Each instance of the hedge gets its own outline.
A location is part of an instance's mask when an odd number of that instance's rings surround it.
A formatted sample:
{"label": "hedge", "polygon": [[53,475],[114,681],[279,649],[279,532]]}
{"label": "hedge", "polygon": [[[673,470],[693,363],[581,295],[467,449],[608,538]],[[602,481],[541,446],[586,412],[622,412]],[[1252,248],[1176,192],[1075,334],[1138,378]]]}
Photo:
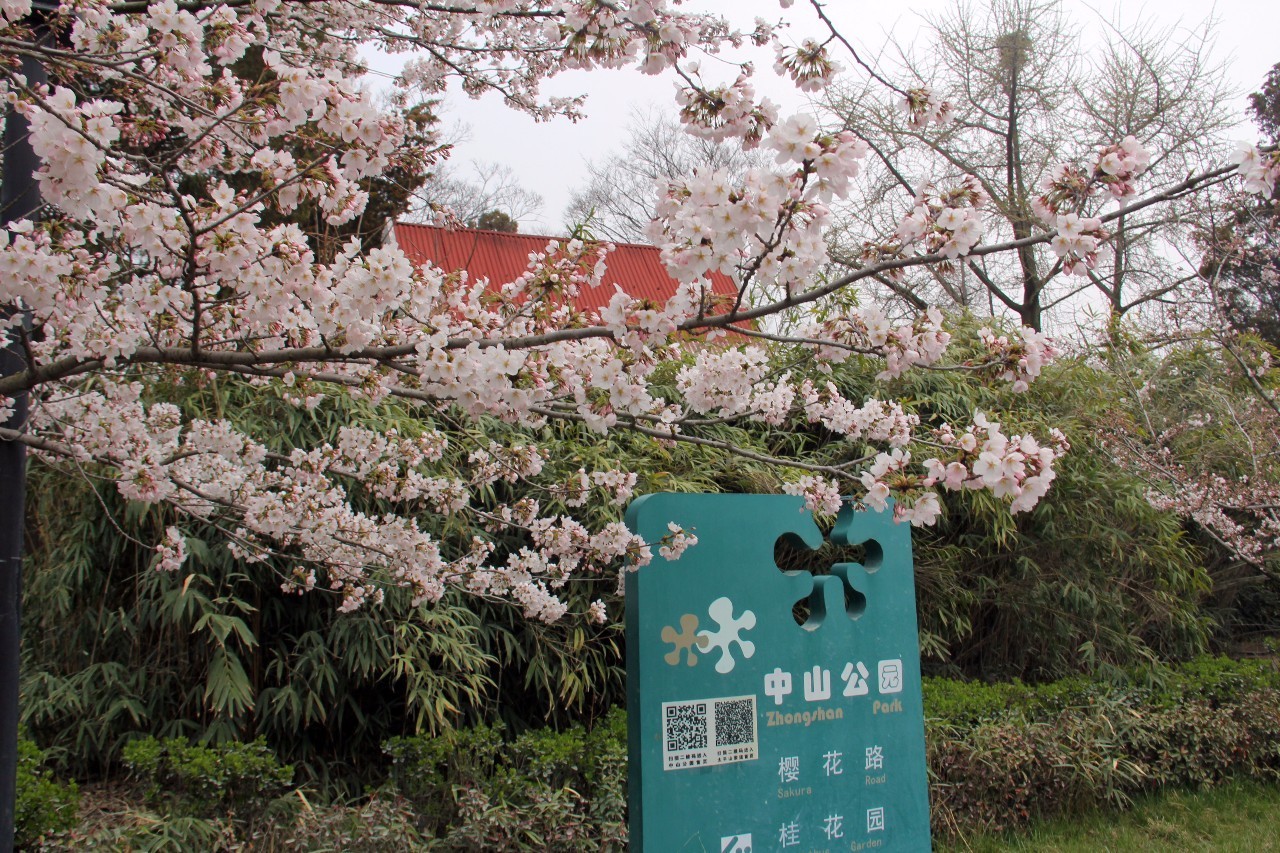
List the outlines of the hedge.
{"label": "hedge", "polygon": [[[306,791],[286,784],[292,770],[278,763],[261,742],[196,748],[174,741],[141,740],[129,749],[136,784],[157,812],[130,825],[54,833],[50,848],[108,842],[141,848],[154,846],[158,835],[211,848],[247,843],[263,849],[617,851],[626,850],[626,719],[618,708],[593,729],[533,730],[513,736],[500,726],[459,729],[442,735],[395,738],[385,743],[386,782],[359,806],[323,806],[309,802]],[[1231,779],[1280,780],[1280,673],[1273,662],[1203,658],[1178,666],[1133,674],[1122,684],[1076,678],[1036,686],[924,679],[926,733],[933,834],[938,841],[1025,828],[1030,822],[1104,808],[1125,809],[1135,797],[1163,789],[1210,786]],[[258,806],[213,796],[230,774],[237,778],[237,792],[256,791]]]}

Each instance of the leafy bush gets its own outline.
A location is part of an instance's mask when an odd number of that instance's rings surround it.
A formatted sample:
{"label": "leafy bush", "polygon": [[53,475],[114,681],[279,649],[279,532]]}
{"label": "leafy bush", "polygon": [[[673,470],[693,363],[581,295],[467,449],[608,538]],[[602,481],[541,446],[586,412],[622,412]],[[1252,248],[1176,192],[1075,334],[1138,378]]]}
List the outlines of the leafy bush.
{"label": "leafy bush", "polygon": [[1020,703],[1025,703],[1034,693],[1034,689],[1017,682],[986,683],[934,677],[925,677],[922,682],[926,716],[955,725],[968,725],[998,717],[1017,708]]}
{"label": "leafy bush", "polygon": [[903,377],[902,395],[915,400],[924,423],[963,422],[976,409],[1001,411],[1005,431],[1044,434],[1053,426],[1062,428],[1073,448],[1055,467],[1058,474],[1047,496],[1030,512],[1014,516],[990,496],[971,492],[945,495],[946,516],[934,527],[913,532],[923,664],[930,674],[1039,682],[1193,657],[1206,651],[1211,627],[1200,608],[1211,587],[1200,554],[1173,514],[1155,510],[1146,499],[1147,482],[1116,465],[1113,453],[1100,442],[1096,423],[1112,417],[1121,391],[1114,377],[1081,359],[1054,364],[1026,393],[1015,398],[997,395],[968,378],[951,373],[919,373]]}
{"label": "leafy bush", "polygon": [[1215,707],[1234,704],[1243,696],[1265,689],[1280,689],[1280,669],[1274,659],[1236,660],[1220,656],[1204,656],[1170,667],[1170,677],[1161,689],[1159,685],[1153,692],[1153,701],[1159,704],[1177,704],[1181,697],[1189,694],[1203,698]]}
{"label": "leafy bush", "polygon": [[123,750],[124,763],[146,787],[148,802],[162,803],[178,814],[206,816],[230,812],[252,817],[262,810],[268,802],[289,790],[294,774],[293,766],[282,765],[261,737],[250,743],[226,743],[213,746],[193,745],[180,738],[161,740],[148,736],[128,743]]}
{"label": "leafy bush", "polygon": [[494,776],[503,747],[501,727],[478,726],[474,728],[454,730],[433,738],[424,736],[393,738],[384,744],[384,751],[391,758],[390,782],[394,790],[415,804],[423,828],[433,833],[448,825],[456,818],[457,810],[453,790],[455,785],[465,788],[477,786]]}
{"label": "leafy bush", "polygon": [[[1201,658],[1166,669],[1136,674],[1127,684],[1077,678],[1041,685],[960,683],[928,678],[924,686],[933,829],[937,836],[961,836],[976,832],[1001,832],[1025,827],[1032,820],[1077,814],[1101,807],[1126,807],[1133,796],[1164,789],[1213,785],[1234,778],[1276,779],[1280,774],[1280,674],[1272,662]],[[1148,675],[1149,684],[1138,683],[1137,675]]]}
{"label": "leafy bush", "polygon": [[1216,709],[1206,700],[1189,698],[1179,707],[1153,709],[1127,729],[1125,748],[1144,768],[1143,787],[1153,790],[1168,787],[1200,787],[1214,784],[1233,777],[1250,768],[1248,749],[1249,724],[1230,709]]}
{"label": "leafy bush", "polygon": [[927,741],[934,833],[945,835],[967,834],[974,831],[1000,832],[1023,827],[1033,820],[1092,809],[1102,805],[1125,806],[1143,769],[1123,753],[1110,715],[1067,712],[1054,719],[1028,719],[1016,713],[994,721],[977,723],[968,729],[939,725],[929,725]]}
{"label": "leafy bush", "polygon": [[292,807],[269,809],[265,819],[250,825],[229,816],[201,817],[147,809],[130,808],[98,813],[73,831],[57,833],[44,839],[40,849],[49,853],[78,853],[83,850],[126,850],[134,853],[249,850],[266,851],[343,851],[347,853],[410,853],[424,849],[425,840],[415,828],[411,807],[402,798],[375,796],[357,805],[314,803],[299,789],[287,798]]}
{"label": "leafy bush", "polygon": [[392,762],[391,788],[415,805],[424,833],[449,850],[620,850],[626,847],[626,726],[624,712],[615,709],[590,733],[577,726],[564,731],[530,730],[507,742],[500,726],[454,731],[435,738],[409,737],[389,740],[384,747]]}
{"label": "leafy bush", "polygon": [[18,742],[17,773],[16,778],[15,843],[19,848],[34,844],[40,837],[75,825],[79,803],[78,788],[74,782],[63,784],[56,781],[42,767],[45,755],[32,740],[20,734]]}

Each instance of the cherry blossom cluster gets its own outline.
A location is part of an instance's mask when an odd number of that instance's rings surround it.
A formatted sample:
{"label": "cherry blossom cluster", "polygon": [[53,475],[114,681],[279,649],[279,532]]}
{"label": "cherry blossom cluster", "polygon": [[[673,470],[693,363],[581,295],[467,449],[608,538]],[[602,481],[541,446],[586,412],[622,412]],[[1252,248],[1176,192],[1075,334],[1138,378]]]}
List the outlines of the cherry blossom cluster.
{"label": "cherry blossom cluster", "polygon": [[18,23],[31,12],[31,5],[30,0],[6,0],[0,4],[0,16],[7,25],[13,25]]}
{"label": "cherry blossom cluster", "polygon": [[929,488],[930,483],[913,464],[910,451],[895,449],[889,452],[878,454],[873,463],[861,476],[862,484],[867,491],[861,500],[867,505],[878,510],[885,509],[890,499],[894,499],[893,511],[895,519],[900,522],[908,522],[915,526],[927,526],[933,524],[941,513],[941,504],[936,492]]}
{"label": "cherry blossom cluster", "polygon": [[[587,3],[569,7],[561,25],[561,32],[568,37],[569,68],[590,68],[595,66],[616,67],[633,61],[639,56],[639,67],[644,73],[656,74],[672,66],[685,54],[688,45],[699,43],[702,28],[720,26],[690,17],[677,17],[666,13],[665,4],[641,1],[624,10],[605,3]],[[645,35],[643,39],[634,38],[637,29]]]}
{"label": "cherry blossom cluster", "polygon": [[1097,178],[1114,198],[1123,199],[1135,194],[1137,190],[1134,181],[1146,171],[1150,161],[1150,153],[1135,137],[1128,135],[1118,144],[1103,147],[1100,151],[1095,168]]}
{"label": "cherry blossom cluster", "polygon": [[[500,566],[489,565],[493,544],[476,539],[464,555],[445,560],[438,541],[405,516],[370,516],[352,509],[349,496],[353,488],[393,504],[418,503],[445,517],[471,510],[474,492],[500,481],[534,481],[546,461],[538,447],[492,443],[467,455],[468,479],[431,474],[450,444],[444,433],[428,431],[411,438],[349,427],[342,428],[335,444],[292,451],[275,466],[265,465],[271,454],[223,421],[182,420],[177,407],[167,403],[143,404],[142,386],[136,383],[49,404],[43,412],[65,426],[59,434],[74,455],[115,464],[119,491],[132,500],[169,503],[192,516],[215,520],[228,505],[241,508],[231,539],[235,552],[251,562],[281,553],[326,567],[329,588],[341,595],[342,609],[350,610],[383,595],[377,579],[411,588],[420,601],[438,600],[448,582],[459,582],[476,594],[512,597],[531,618],[554,619],[564,614],[564,604],[554,593],[573,572],[598,573],[625,557],[643,558],[646,545],[617,522],[593,534],[567,516],[544,517],[536,501],[525,499],[513,506],[501,505],[489,515],[506,525],[528,530],[535,547],[522,549]],[[584,480],[610,493],[616,503],[629,500],[637,475],[614,471],[582,472]],[[185,544],[178,527],[170,527],[157,549],[157,569],[176,571],[185,559]],[[289,591],[315,586],[316,570],[300,568],[284,584]]]}
{"label": "cherry blossom cluster", "polygon": [[1104,188],[1114,198],[1122,201],[1137,193],[1135,182],[1146,170],[1150,161],[1150,152],[1132,136],[1126,136],[1120,143],[1100,148],[1094,163],[1087,170],[1071,164],[1060,164],[1051,169],[1041,180],[1042,194],[1032,201],[1033,210],[1045,223],[1052,224],[1062,214],[1079,214],[1089,200],[1099,189]]}
{"label": "cherry blossom cluster", "polygon": [[782,489],[784,493],[803,497],[805,501],[805,508],[811,512],[822,515],[833,516],[839,512],[843,502],[839,483],[820,475],[804,475],[797,480],[783,485]]}
{"label": "cherry blossom cluster", "polygon": [[886,366],[877,378],[886,379],[897,377],[912,367],[933,365],[943,357],[952,337],[943,327],[943,315],[935,308],[928,309],[908,324],[894,325],[880,309],[870,306],[852,311],[806,328],[805,335],[807,339],[824,342],[815,345],[816,355],[822,362],[841,363],[854,353],[873,354],[884,358]]}
{"label": "cherry blossom cluster", "polygon": [[[536,478],[545,460],[533,447],[489,445],[469,453],[470,478],[462,480],[430,476],[412,467],[439,459],[445,445],[443,435],[426,435],[411,442],[347,429],[334,447],[294,451],[281,466],[271,467],[263,448],[222,424],[189,421],[184,431],[175,409],[162,403],[145,409],[140,386],[109,386],[110,395],[78,394],[45,398],[46,434],[62,424],[77,424],[77,431],[57,434],[85,456],[118,465],[121,492],[135,501],[168,501],[205,518],[227,506],[243,507],[235,547],[246,559],[260,559],[275,551],[297,549],[305,560],[328,562],[329,586],[342,594],[347,610],[381,595],[367,579],[367,550],[382,555],[372,563],[431,601],[443,592],[443,578],[466,578],[466,587],[477,594],[513,596],[532,618],[555,618],[563,612],[552,590],[565,573],[632,552],[639,546],[617,527],[592,536],[562,519],[550,523],[528,505],[503,518],[531,529],[539,546],[514,555],[501,570],[487,566],[492,548],[478,541],[468,553],[446,560],[432,538],[405,519],[374,519],[351,510],[339,478],[363,484],[374,496],[394,502],[423,501],[441,515],[463,511],[473,491],[498,481]],[[647,411],[663,403],[650,397],[642,382],[649,366],[633,352],[625,361],[607,347],[589,343],[584,362],[569,362],[568,351],[468,347],[453,352],[426,336],[409,352],[421,356],[420,379],[436,385],[434,399],[446,399],[449,386],[468,389],[453,399],[471,410],[516,418],[575,389],[574,398],[596,411],[601,398],[616,411]],[[344,252],[326,275],[326,294],[349,305],[413,306],[441,327],[534,331],[571,320],[564,306],[549,312],[530,309],[529,286],[551,278],[525,277],[496,293],[462,280],[446,292],[446,277],[432,270],[418,271],[417,288],[399,284],[396,276],[414,277],[392,250],[378,250],[360,259]],[[782,376],[773,386],[763,380],[769,367],[761,349],[700,351],[693,367],[678,379],[691,411],[726,411],[780,421],[795,393]],[[342,320],[316,298],[310,306],[324,308],[315,323],[340,348],[366,347],[384,339],[391,316],[362,309]],[[532,261],[566,272],[565,288],[598,279],[595,250],[572,245],[550,248]],[[389,392],[388,377],[357,366],[350,371],[351,388],[376,399]],[[635,477],[596,471],[592,482],[629,493]],[[901,408],[880,407],[892,425],[870,433],[887,438],[903,431]],[[824,418],[833,429],[854,428],[835,408],[838,401],[828,398]],[[294,584],[315,585],[315,571],[298,571]],[[289,371],[280,379],[295,390],[308,383]],[[247,325],[263,307],[250,299],[250,311],[237,317]],[[292,255],[305,260],[307,250],[299,240]],[[511,405],[523,393],[529,407]],[[92,433],[78,432],[86,424],[96,425]]]}
{"label": "cherry blossom cluster", "polygon": [[924,485],[939,485],[950,491],[988,488],[998,497],[1011,498],[1011,511],[1015,513],[1031,510],[1046,493],[1055,476],[1052,464],[1071,448],[1060,430],[1050,430],[1050,443],[1042,444],[1031,435],[1003,435],[999,423],[989,421],[982,412],[976,411],[972,425],[959,435],[947,424],[935,431],[935,437],[946,454],[924,460],[928,475]]}
{"label": "cherry blossom cluster", "polygon": [[668,524],[669,535],[659,549],[659,555],[668,560],[677,560],[687,549],[696,545],[698,541],[696,535],[679,527],[674,521]]}
{"label": "cherry blossom cluster", "polygon": [[[1278,430],[1276,408],[1263,397],[1268,389],[1261,383],[1254,387],[1264,394],[1227,402],[1226,412],[1186,411],[1185,401],[1178,397],[1173,411],[1166,412],[1158,404],[1159,391],[1149,380],[1138,388],[1134,399],[1143,409],[1145,420],[1153,429],[1145,434],[1113,424],[1103,424],[1104,445],[1120,464],[1139,473],[1152,484],[1145,494],[1152,507],[1171,512],[1196,524],[1201,531],[1237,558],[1260,566],[1280,545],[1280,488],[1276,484],[1274,465],[1269,453],[1258,453],[1256,448],[1275,446]],[[1231,366],[1252,373],[1266,364],[1253,354],[1240,350],[1243,363]],[[1205,451],[1223,440],[1234,438],[1244,446],[1240,449],[1225,449],[1225,454]],[[1223,461],[1230,469],[1245,465],[1253,474],[1225,473]],[[1178,369],[1175,365],[1168,373],[1176,377]]]}
{"label": "cherry blossom cluster", "polygon": [[899,105],[907,114],[909,124],[913,127],[923,129],[932,124],[945,125],[954,118],[954,108],[950,102],[939,99],[929,87],[922,86],[908,90],[903,95]]}
{"label": "cherry blossom cluster", "polygon": [[624,506],[633,496],[638,477],[636,473],[613,470],[588,472],[580,467],[567,483],[552,488],[552,494],[561,498],[567,507],[580,507],[586,505],[593,496],[593,490],[598,489],[604,492],[609,502],[616,506]]}
{"label": "cherry blossom cluster", "polygon": [[1062,260],[1064,272],[1068,275],[1086,275],[1088,270],[1094,270],[1098,263],[1100,247],[1109,235],[1103,227],[1101,219],[1096,217],[1082,217],[1075,213],[1066,213],[1056,217],[1056,232],[1049,244],[1056,256]]}
{"label": "cherry blossom cluster", "polygon": [[941,254],[952,260],[967,255],[982,236],[983,227],[979,211],[990,199],[975,178],[967,175],[958,185],[948,190],[940,191],[933,184],[927,184],[917,192],[913,208],[901,221],[896,230],[896,236],[903,248],[911,247],[927,254]]}
{"label": "cherry blossom cluster", "polygon": [[788,76],[802,92],[817,92],[826,88],[841,69],[839,64],[833,61],[829,55],[826,44],[810,39],[806,39],[797,47],[790,47],[780,44],[775,46],[776,58],[774,69],[777,74]]}
{"label": "cherry blossom cluster", "polygon": [[988,420],[981,411],[974,413],[973,423],[958,435],[948,423],[933,432],[941,454],[914,464],[911,452],[900,448],[881,453],[860,477],[866,492],[861,501],[874,508],[883,509],[893,498],[895,518],[920,526],[932,524],[942,512],[937,490],[988,489],[998,497],[1009,499],[1011,512],[1028,511],[1045,495],[1054,477],[1053,463],[1070,448],[1060,431],[1052,430],[1050,444],[1042,444],[1030,435],[1007,436],[1001,432],[999,424]]}
{"label": "cherry blossom cluster", "polygon": [[1260,194],[1269,197],[1274,192],[1277,180],[1280,180],[1280,151],[1274,150],[1265,153],[1256,146],[1242,143],[1237,148],[1232,159],[1237,166],[1238,174],[1243,178],[1246,192]]}
{"label": "cherry blossom cluster", "polygon": [[1031,204],[1036,214],[1044,223],[1053,224],[1060,212],[1075,213],[1082,209],[1093,193],[1095,186],[1089,173],[1071,164],[1058,164],[1050,169],[1040,180],[1040,187],[1044,192],[1032,200]]}
{"label": "cherry blossom cluster", "polygon": [[681,369],[676,378],[677,385],[690,411],[703,414],[712,413],[730,417],[750,414],[762,421],[774,425],[781,424],[789,411],[795,392],[786,373],[772,381],[770,375],[773,368],[767,351],[761,347],[744,347],[719,351],[704,351],[697,354],[694,364]]}
{"label": "cherry blossom cluster", "polygon": [[1126,136],[1120,143],[1100,148],[1095,163],[1088,170],[1069,164],[1058,164],[1041,179],[1042,194],[1032,200],[1032,207],[1038,217],[1055,231],[1049,246],[1061,260],[1065,274],[1084,276],[1098,265],[1100,249],[1109,236],[1100,217],[1085,216],[1082,211],[1099,190],[1105,188],[1111,197],[1123,201],[1136,193],[1135,181],[1145,172],[1150,160],[1150,153],[1133,136]]}
{"label": "cherry blossom cluster", "polygon": [[178,527],[171,526],[166,529],[164,540],[154,548],[157,556],[155,568],[159,571],[174,572],[181,568],[187,557],[185,538]]}
{"label": "cherry blossom cluster", "polygon": [[[778,106],[766,98],[757,101],[754,88],[746,75],[740,75],[732,84],[711,86],[700,83],[677,89],[680,119],[692,135],[718,142],[733,138],[742,140],[744,148],[755,148],[778,120]],[[690,63],[690,73],[697,73],[697,65]]]}
{"label": "cherry blossom cluster", "polygon": [[821,423],[825,428],[854,440],[863,440],[886,444],[892,447],[904,447],[912,440],[914,428],[919,424],[919,416],[904,411],[900,403],[894,402],[889,403],[873,398],[858,406],[840,394],[834,383],[828,382],[819,390],[807,379],[800,388],[806,417],[810,423]]}
{"label": "cherry blossom cluster", "polygon": [[1043,367],[1060,353],[1046,334],[1023,326],[1016,337],[997,333],[987,327],[979,330],[979,338],[986,351],[981,365],[993,372],[997,379],[1011,383],[1011,390],[1017,393],[1027,390],[1031,381],[1038,377]]}
{"label": "cherry blossom cluster", "polygon": [[741,181],[733,181],[725,169],[666,183],[649,234],[664,247],[662,256],[672,277],[683,283],[694,283],[711,271],[718,271],[761,288],[790,292],[810,281],[827,257],[821,230],[831,215],[826,202],[845,195],[866,151],[865,144],[848,133],[823,134],[812,116],[794,116],[773,127],[763,144],[777,152],[775,160],[780,166],[796,165],[788,175],[753,168]]}
{"label": "cherry blossom cluster", "polygon": [[[413,2],[391,7],[408,20],[404,31],[380,26],[375,32],[385,51],[412,55],[402,76],[407,85],[432,94],[443,92],[450,79],[459,79],[465,92],[477,97],[489,90],[500,92],[508,104],[543,119],[556,113],[581,116],[581,98],[541,98],[539,83],[563,69],[589,70],[633,65],[645,73],[656,74],[675,65],[697,46],[715,52],[721,44],[764,43],[771,35],[770,29],[757,23],[757,31],[747,34],[731,31],[719,16],[676,12],[664,0],[632,0],[628,3],[581,0],[566,3],[532,0],[528,2],[505,2],[423,7]],[[377,26],[380,15],[370,14],[369,24]]]}
{"label": "cherry blossom cluster", "polygon": [[[1176,381],[1172,389],[1161,388],[1158,382],[1148,380],[1137,387],[1134,399],[1149,430],[1126,429],[1124,424],[1099,424],[1104,446],[1119,463],[1151,483],[1145,496],[1152,506],[1194,523],[1200,532],[1237,559],[1262,567],[1280,546],[1280,488],[1270,450],[1280,437],[1280,415],[1269,397],[1274,379],[1267,374],[1271,362],[1265,349],[1232,348],[1236,357],[1227,362],[1231,371],[1243,373],[1255,393],[1242,398],[1214,393],[1210,405],[1221,405],[1222,409],[1188,410],[1176,364],[1168,367],[1168,375]],[[1164,398],[1171,390],[1176,396]]]}
{"label": "cherry blossom cluster", "polygon": [[1166,460],[1165,472],[1175,471],[1179,474],[1173,490],[1149,489],[1146,494],[1147,501],[1157,509],[1172,512],[1184,519],[1192,520],[1238,558],[1257,564],[1280,548],[1280,517],[1274,508],[1280,505],[1280,491],[1273,486],[1251,483],[1247,476],[1238,480],[1214,474],[1190,475],[1184,467]]}
{"label": "cherry blossom cluster", "polygon": [[579,239],[572,239],[565,242],[550,241],[541,252],[530,253],[527,271],[510,282],[500,285],[500,292],[504,299],[514,302],[526,300],[530,310],[536,312],[556,311],[572,301],[584,288],[594,288],[600,285],[606,270],[606,257],[615,247],[607,242],[590,245]]}

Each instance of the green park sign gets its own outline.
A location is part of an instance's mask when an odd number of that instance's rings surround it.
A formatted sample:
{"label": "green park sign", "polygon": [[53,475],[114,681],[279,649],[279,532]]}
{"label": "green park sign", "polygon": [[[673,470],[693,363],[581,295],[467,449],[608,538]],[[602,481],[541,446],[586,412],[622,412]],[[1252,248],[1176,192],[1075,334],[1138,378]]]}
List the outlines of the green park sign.
{"label": "green park sign", "polygon": [[[787,496],[655,494],[636,499],[626,515],[630,528],[651,543],[660,540],[671,521],[696,535],[699,543],[674,562],[659,558],[626,578],[631,850],[653,853],[762,853],[766,851],[929,851],[930,841],[918,640],[909,524],[895,524],[890,513],[842,509],[830,537],[834,544],[865,545],[863,563],[836,563],[828,576],[779,569],[774,556],[780,538],[813,550],[823,544],[822,534],[801,499]],[[808,620],[799,625],[792,611],[807,602]]]}

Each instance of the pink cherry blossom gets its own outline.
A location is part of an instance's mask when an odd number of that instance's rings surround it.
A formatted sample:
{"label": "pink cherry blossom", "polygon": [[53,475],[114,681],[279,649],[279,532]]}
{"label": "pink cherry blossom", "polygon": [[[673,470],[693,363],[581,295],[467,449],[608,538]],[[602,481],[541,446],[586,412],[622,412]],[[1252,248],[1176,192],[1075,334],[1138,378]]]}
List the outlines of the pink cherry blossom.
{"label": "pink cherry blossom", "polygon": [[[283,590],[332,595],[343,611],[377,603],[393,585],[428,603],[452,589],[511,602],[534,620],[565,615],[565,584],[661,556],[676,560],[697,538],[674,524],[658,542],[643,542],[617,520],[586,527],[573,510],[626,503],[641,480],[609,462],[554,476],[539,432],[560,421],[603,434],[624,429],[661,443],[696,442],[746,454],[716,434],[719,423],[805,421],[855,448],[846,467],[767,457],[813,511],[835,512],[844,493],[919,526],[940,517],[939,490],[987,488],[1023,512],[1047,491],[1066,440],[1007,435],[983,416],[921,436],[917,415],[887,392],[851,399],[827,378],[832,366],[853,357],[877,360],[882,382],[942,364],[952,337],[937,309],[892,319],[875,306],[829,299],[865,279],[1005,248],[983,245],[985,190],[972,176],[923,183],[890,239],[867,248],[864,265],[838,280],[829,274],[827,232],[833,209],[857,192],[867,144],[808,115],[786,116],[755,88],[751,63],[726,60],[725,47],[773,44],[777,67],[805,92],[824,89],[837,71],[833,42],[780,46],[776,26],[737,32],[721,19],[660,0],[330,4],[275,0],[212,7],[162,0],[137,7],[82,0],[53,20],[56,38],[38,42],[23,21],[29,2],[0,2],[7,60],[28,53],[48,67],[53,85],[30,85],[12,62],[0,63],[0,90],[28,123],[45,210],[0,230],[0,301],[14,321],[0,325],[0,344],[21,353],[26,369],[0,379],[0,437],[107,480],[128,500],[166,504],[176,517],[156,548],[158,569],[179,570],[185,555],[184,525],[212,521],[226,531],[226,547],[244,563],[284,565]],[[617,290],[599,312],[580,309],[575,296],[604,283],[611,245],[574,239],[548,241],[513,281],[476,281],[463,270],[415,265],[395,243],[324,245],[299,225],[301,210],[326,229],[371,216],[368,190],[412,156],[410,128],[360,80],[370,50],[407,58],[394,98],[431,100],[455,83],[472,98],[492,93],[537,119],[582,115],[582,99],[546,95],[544,82],[565,71],[629,67],[677,79],[677,106],[689,133],[772,151],[772,164],[739,175],[707,168],[661,184],[650,232],[677,287],[661,305]],[[164,391],[208,387],[223,376],[312,412],[338,396],[373,405],[392,397],[425,414],[411,435],[345,426],[331,443],[281,449],[217,416],[183,414]],[[1052,170],[1035,205],[1047,228],[1032,239],[1051,244],[1070,272],[1089,269],[1108,236],[1083,205],[1100,192],[1130,202],[1151,155],[1132,137],[1100,149],[1095,163]],[[959,366],[1024,389],[1056,351],[1043,335],[984,331],[981,356]],[[921,133],[948,122],[953,108],[924,85],[898,95]],[[1238,170],[1249,189],[1270,191],[1278,174],[1275,154],[1241,153]],[[483,537],[443,542],[423,518],[459,516]],[[528,440],[490,441],[468,427],[492,417]],[[707,285],[708,272],[727,274],[739,289],[730,305]],[[246,55],[260,56],[267,72],[251,82],[231,70]],[[505,530],[525,544],[500,552],[494,543]],[[24,424],[9,423],[24,393],[31,411]],[[924,463],[911,456],[917,441],[932,442]],[[719,54],[705,73],[690,57]],[[443,412],[459,429],[430,427]],[[207,177],[200,190],[177,176]],[[606,618],[598,601],[586,616]]]}

